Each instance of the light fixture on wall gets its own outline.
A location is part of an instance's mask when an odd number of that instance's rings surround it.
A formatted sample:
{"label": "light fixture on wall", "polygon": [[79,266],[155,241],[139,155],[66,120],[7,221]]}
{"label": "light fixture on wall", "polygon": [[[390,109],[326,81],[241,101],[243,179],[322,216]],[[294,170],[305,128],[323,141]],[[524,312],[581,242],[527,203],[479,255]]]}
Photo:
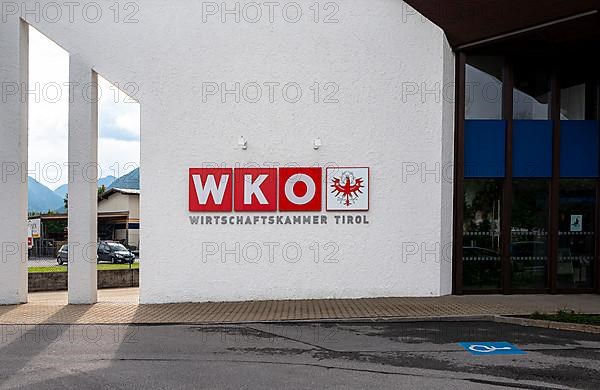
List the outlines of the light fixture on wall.
{"label": "light fixture on wall", "polygon": [[316,151],[317,150],[322,146],[322,141],[320,137],[313,139],[313,147]]}
{"label": "light fixture on wall", "polygon": [[242,150],[246,150],[248,146],[247,144],[248,144],[247,140],[242,136],[241,135],[238,141],[238,144]]}

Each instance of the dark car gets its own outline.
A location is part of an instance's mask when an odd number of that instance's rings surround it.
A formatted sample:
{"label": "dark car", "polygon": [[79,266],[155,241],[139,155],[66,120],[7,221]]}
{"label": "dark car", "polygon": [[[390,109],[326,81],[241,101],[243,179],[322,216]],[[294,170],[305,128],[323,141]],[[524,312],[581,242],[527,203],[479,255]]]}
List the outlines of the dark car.
{"label": "dark car", "polygon": [[510,252],[513,262],[513,270],[516,272],[522,271],[545,272],[547,264],[548,249],[546,242],[540,241],[523,241],[521,242],[517,242],[511,243]]}
{"label": "dark car", "polygon": [[58,252],[57,257],[57,261],[59,265],[64,265],[62,264],[68,263],[68,246],[66,245],[62,245]]}
{"label": "dark car", "polygon": [[491,249],[479,247],[463,247],[463,259],[466,261],[479,261],[483,260],[500,261],[500,254]]}
{"label": "dark car", "polygon": [[[97,261],[100,262],[123,263],[133,263],[135,260],[135,255],[123,245],[117,242],[105,241],[98,242],[97,255]],[[58,252],[57,261],[59,265],[68,264],[68,245],[62,245]]]}
{"label": "dark car", "polygon": [[98,244],[98,248],[97,252],[98,256],[98,262],[125,263],[133,263],[135,260],[135,255],[128,249],[122,244],[118,242],[106,241],[100,241]]}

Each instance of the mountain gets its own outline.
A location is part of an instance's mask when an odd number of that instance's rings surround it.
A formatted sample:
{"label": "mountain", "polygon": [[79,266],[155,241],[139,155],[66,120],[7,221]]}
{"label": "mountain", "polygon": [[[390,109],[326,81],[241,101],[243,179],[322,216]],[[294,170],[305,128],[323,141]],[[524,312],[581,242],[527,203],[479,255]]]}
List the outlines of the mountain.
{"label": "mountain", "polygon": [[101,187],[103,184],[107,189],[117,178],[114,176],[110,175],[103,178],[100,178],[98,181],[98,187]]}
{"label": "mountain", "polygon": [[28,211],[44,213],[50,210],[54,211],[63,209],[64,205],[63,198],[42,184],[30,177],[28,177]]}
{"label": "mountain", "polygon": [[54,190],[55,193],[63,198],[65,197],[68,191],[68,184],[63,184]]}
{"label": "mountain", "polygon": [[[28,211],[44,213],[49,211],[65,212],[64,205],[64,198],[68,189],[66,184],[59,187],[54,191],[51,190],[31,177],[28,177]],[[139,189],[139,168],[117,179],[113,176],[109,176],[99,179],[98,186],[104,185],[108,188]]]}
{"label": "mountain", "polygon": [[[117,178],[115,176],[110,175],[105,177],[98,180],[98,187],[101,187],[103,184],[107,189],[113,181]],[[68,186],[67,184],[63,184],[54,190],[54,192],[60,196],[64,199],[64,198],[68,192]]]}
{"label": "mountain", "polygon": [[136,189],[140,189],[139,167],[125,175],[117,179],[107,188]]}

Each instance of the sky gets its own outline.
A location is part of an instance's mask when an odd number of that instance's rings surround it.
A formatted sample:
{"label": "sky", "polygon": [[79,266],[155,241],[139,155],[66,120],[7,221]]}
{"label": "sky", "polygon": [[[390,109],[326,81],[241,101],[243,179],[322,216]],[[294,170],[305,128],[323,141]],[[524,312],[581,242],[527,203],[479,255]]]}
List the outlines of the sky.
{"label": "sky", "polygon": [[[69,53],[30,26],[29,77],[29,175],[53,190],[67,182],[68,138],[68,87],[64,85],[68,81]],[[140,105],[106,80],[99,76],[99,92],[100,96],[98,117],[99,135],[98,149],[99,177],[111,175],[117,177],[124,175],[139,166],[140,142]]]}

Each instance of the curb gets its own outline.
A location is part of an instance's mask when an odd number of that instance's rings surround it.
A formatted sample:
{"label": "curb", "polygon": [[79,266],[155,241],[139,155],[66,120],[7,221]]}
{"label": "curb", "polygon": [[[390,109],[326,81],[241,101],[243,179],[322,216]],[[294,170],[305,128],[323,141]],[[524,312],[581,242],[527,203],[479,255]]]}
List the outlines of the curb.
{"label": "curb", "polygon": [[99,322],[91,323],[49,323],[45,324],[23,323],[12,323],[8,324],[0,323],[0,326],[19,325],[40,325],[83,326],[145,326],[150,327],[169,326],[240,326],[254,324],[278,324],[282,325],[297,324],[346,324],[409,323],[432,322],[478,322],[483,321],[529,327],[533,327],[565,331],[573,331],[596,334],[600,334],[600,326],[581,324],[564,323],[544,320],[538,320],[500,315],[469,315],[467,316],[442,316],[420,317],[376,317],[340,318],[289,320],[272,320],[217,322],[198,321],[194,322],[157,322],[103,323]]}
{"label": "curb", "polygon": [[[466,316],[447,316],[417,317],[381,317],[371,318],[365,317],[336,319],[332,318],[328,319],[283,320],[255,321],[242,321],[215,323],[206,322],[188,323],[174,323],[169,325],[191,325],[196,326],[219,325],[237,325],[260,324],[283,324],[324,323],[339,323],[343,324],[356,323],[404,323],[435,322],[478,322],[480,321],[550,329],[566,331],[574,331],[600,334],[600,326],[581,324],[564,323],[544,320],[538,320],[500,315],[468,315]],[[155,326],[168,325],[159,323],[146,324],[139,323],[134,325],[141,326]]]}
{"label": "curb", "polygon": [[[41,325],[65,325],[84,326],[91,325],[100,326],[109,326],[113,325],[124,326],[145,326],[149,327],[156,326],[238,326],[254,324],[278,324],[282,325],[297,324],[349,324],[353,323],[360,324],[397,323],[438,322],[470,322],[485,321],[494,322],[494,316],[490,315],[470,315],[466,316],[442,316],[420,317],[366,317],[344,318],[320,318],[298,319],[260,320],[214,321],[193,321],[137,322],[115,322],[65,323],[61,322],[45,323]],[[14,323],[8,324],[0,323],[0,326],[11,325],[40,325],[31,323]]]}
{"label": "curb", "polygon": [[492,321],[499,323],[509,324],[522,326],[543,328],[550,329],[568,331],[575,331],[589,333],[600,334],[600,326],[581,324],[567,323],[544,320],[539,320],[524,318],[502,316],[496,315],[498,316],[492,316]]}
{"label": "curb", "polygon": [[[543,320],[538,320],[500,315],[469,315],[465,316],[447,316],[417,317],[388,317],[366,318],[323,319],[293,320],[251,321],[243,321],[222,323],[222,325],[245,325],[254,323],[273,324],[316,323],[399,323],[440,322],[477,322],[481,321],[515,325],[521,326],[542,328],[566,331],[574,331],[600,334],[600,326],[566,323]],[[210,323],[197,323],[196,325],[210,325]]]}

